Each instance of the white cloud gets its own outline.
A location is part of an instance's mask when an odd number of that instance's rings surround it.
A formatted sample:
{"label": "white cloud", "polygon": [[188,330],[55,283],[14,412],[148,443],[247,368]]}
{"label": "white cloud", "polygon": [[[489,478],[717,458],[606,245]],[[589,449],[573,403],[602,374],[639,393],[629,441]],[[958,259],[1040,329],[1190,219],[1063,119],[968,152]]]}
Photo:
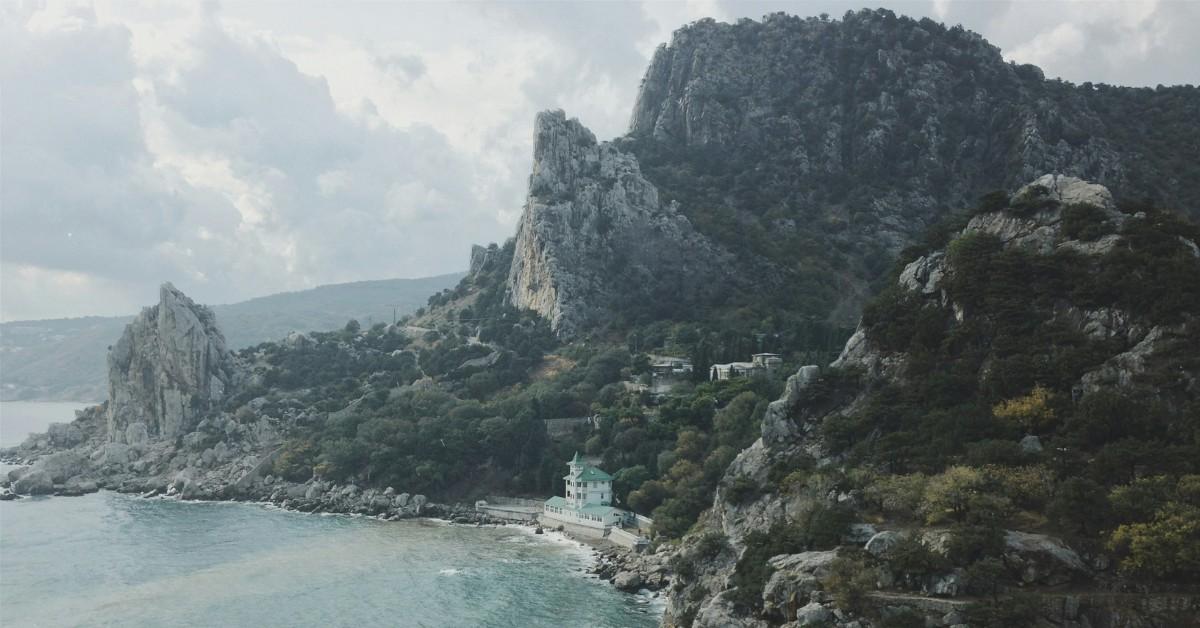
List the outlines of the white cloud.
{"label": "white cloud", "polygon": [[[715,0],[627,3],[382,4],[168,3],[127,0],[0,5],[0,162],[0,318],[133,312],[153,298],[159,281],[172,280],[202,301],[223,302],[326,282],[441,273],[464,268],[469,244],[509,237],[522,203],[531,153],[531,123],[536,111],[561,106],[606,139],[624,133],[639,80],[655,47],[681,25],[706,16],[728,21],[780,10],[837,16],[860,5],[837,0],[736,2]],[[1200,20],[1200,3],[1036,3],[914,0],[885,3],[901,14],[935,17],[982,32],[1015,60],[1042,64],[1048,75],[1078,81],[1140,84],[1197,82],[1200,41],[1188,29]]]}

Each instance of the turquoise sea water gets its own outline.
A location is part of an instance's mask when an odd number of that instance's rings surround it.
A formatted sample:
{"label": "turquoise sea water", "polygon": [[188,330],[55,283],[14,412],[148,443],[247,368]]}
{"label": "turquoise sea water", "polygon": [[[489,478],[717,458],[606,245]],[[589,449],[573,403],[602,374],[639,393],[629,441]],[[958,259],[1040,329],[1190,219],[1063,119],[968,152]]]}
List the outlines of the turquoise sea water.
{"label": "turquoise sea water", "polygon": [[103,492],[75,498],[29,498],[0,504],[0,626],[20,626],[440,626],[624,626],[638,628],[657,625],[660,614],[656,601],[615,591],[609,584],[583,574],[589,552],[560,537],[536,537],[524,529],[457,526],[425,521],[385,522],[363,518],[292,513],[253,504],[178,502]]}

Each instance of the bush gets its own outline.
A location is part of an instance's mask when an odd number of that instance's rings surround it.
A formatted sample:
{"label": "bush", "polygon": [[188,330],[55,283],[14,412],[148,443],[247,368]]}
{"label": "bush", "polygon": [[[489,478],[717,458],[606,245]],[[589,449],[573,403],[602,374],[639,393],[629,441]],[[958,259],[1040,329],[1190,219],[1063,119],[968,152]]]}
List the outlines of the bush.
{"label": "bush", "polygon": [[1112,228],[1107,224],[1107,217],[1101,209],[1089,204],[1073,204],[1064,208],[1062,212],[1062,231],[1065,236],[1071,239],[1086,241],[1094,240],[1107,233],[1112,232]]}
{"label": "bush", "polygon": [[874,590],[877,577],[876,570],[868,565],[861,557],[838,556],[829,566],[829,574],[823,582],[824,588],[832,593],[838,608],[856,614],[861,614],[865,608],[863,603],[868,592]]}
{"label": "bush", "polygon": [[946,556],[953,565],[966,565],[983,559],[998,557],[1002,554],[1005,548],[1005,534],[1003,529],[998,526],[990,525],[963,525],[952,528],[950,536],[946,546]]}
{"label": "bush", "polygon": [[758,483],[751,478],[746,476],[738,476],[728,482],[725,493],[728,502],[736,505],[745,504],[753,501],[762,495],[762,490]]}
{"label": "bush", "polygon": [[888,566],[900,573],[915,579],[921,579],[929,575],[943,571],[948,567],[946,559],[930,549],[914,537],[905,537],[898,541],[886,554],[886,561]]}

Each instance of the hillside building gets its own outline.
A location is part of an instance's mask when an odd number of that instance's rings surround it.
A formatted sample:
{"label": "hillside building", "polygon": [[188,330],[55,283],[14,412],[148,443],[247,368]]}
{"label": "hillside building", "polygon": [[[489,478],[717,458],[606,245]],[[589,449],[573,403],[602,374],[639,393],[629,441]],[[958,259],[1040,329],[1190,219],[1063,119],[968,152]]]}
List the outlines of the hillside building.
{"label": "hillside building", "polygon": [[545,502],[543,516],[550,523],[561,523],[593,529],[602,536],[611,526],[619,526],[626,517],[625,512],[612,506],[613,497],[612,486],[612,476],[598,468],[587,464],[577,453],[569,463],[569,473],[564,477],[565,485],[564,496],[552,497]]}
{"label": "hillside building", "polygon": [[782,359],[779,354],[769,353],[752,354],[752,362],[735,362],[710,365],[710,381],[719,381],[742,377],[747,377],[776,370],[782,366]]}

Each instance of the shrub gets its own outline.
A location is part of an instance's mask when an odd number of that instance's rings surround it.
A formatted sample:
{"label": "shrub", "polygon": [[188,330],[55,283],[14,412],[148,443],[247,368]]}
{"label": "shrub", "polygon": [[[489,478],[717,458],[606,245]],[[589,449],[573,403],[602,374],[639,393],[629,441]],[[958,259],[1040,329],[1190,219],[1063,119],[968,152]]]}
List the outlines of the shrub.
{"label": "shrub", "polygon": [[1106,223],[1107,218],[1102,209],[1089,204],[1073,204],[1063,208],[1061,225],[1063,234],[1070,239],[1088,241],[1096,239],[1103,235],[1112,231],[1111,227]]}
{"label": "shrub", "polygon": [[930,549],[914,537],[906,537],[899,540],[886,554],[886,561],[889,566],[901,574],[918,579],[945,570],[948,566],[945,558]]}
{"label": "shrub", "polygon": [[946,546],[946,556],[951,563],[957,565],[966,565],[982,559],[998,557],[1003,553],[1005,546],[1005,534],[1003,529],[994,525],[961,525],[953,528]]}
{"label": "shrub", "polygon": [[824,588],[832,593],[838,608],[856,614],[861,614],[864,609],[864,601],[867,593],[874,589],[877,578],[876,570],[859,557],[839,556],[829,565],[829,574],[823,582]]}
{"label": "shrub", "polygon": [[696,556],[704,560],[710,560],[714,558],[727,548],[729,547],[727,538],[724,534],[715,532],[706,534],[699,539],[695,547],[695,552]]}
{"label": "shrub", "polygon": [[746,476],[738,476],[728,482],[725,493],[728,502],[735,505],[748,503],[757,499],[762,493],[761,486],[751,478]]}

